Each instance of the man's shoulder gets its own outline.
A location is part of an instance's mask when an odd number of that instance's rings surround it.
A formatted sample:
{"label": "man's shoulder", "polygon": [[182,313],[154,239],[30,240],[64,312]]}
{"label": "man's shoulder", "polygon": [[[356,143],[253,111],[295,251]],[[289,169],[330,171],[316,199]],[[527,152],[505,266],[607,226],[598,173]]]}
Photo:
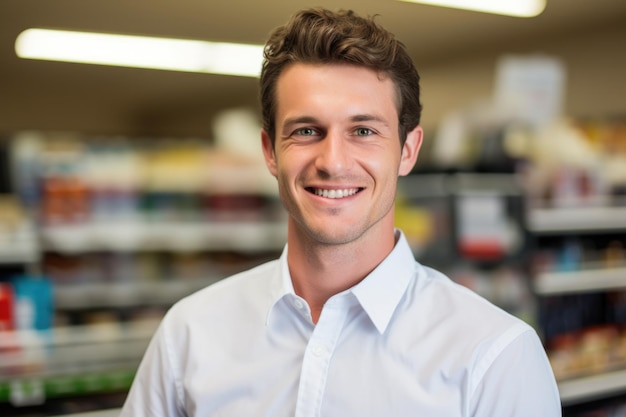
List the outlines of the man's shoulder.
{"label": "man's shoulder", "polygon": [[266,293],[270,280],[275,278],[278,272],[279,260],[273,260],[234,274],[194,292],[175,303],[170,310],[169,314],[181,315],[196,314],[202,311],[217,310],[223,310],[231,306],[250,302]]}
{"label": "man's shoulder", "polygon": [[481,334],[486,337],[486,333],[499,333],[515,327],[522,331],[528,330],[530,326],[523,321],[472,290],[454,281],[444,274],[436,270],[422,266],[421,283],[416,289],[418,298],[424,303],[423,307],[427,309],[430,317],[439,317],[454,327],[456,326],[475,331],[477,335]]}
{"label": "man's shoulder", "polygon": [[419,266],[416,284],[411,289],[412,293],[406,298],[397,318],[395,334],[401,339],[405,339],[423,355],[431,355],[433,361],[459,364],[463,366],[486,365],[501,352],[525,334],[537,333],[528,323],[504,310],[471,290],[455,282],[441,272],[425,267]]}

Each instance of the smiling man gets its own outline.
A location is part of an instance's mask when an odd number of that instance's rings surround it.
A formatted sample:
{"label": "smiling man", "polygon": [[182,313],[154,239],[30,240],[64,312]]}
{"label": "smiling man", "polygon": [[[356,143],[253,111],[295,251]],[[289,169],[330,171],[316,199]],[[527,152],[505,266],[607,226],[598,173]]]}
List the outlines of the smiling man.
{"label": "smiling man", "polygon": [[147,350],[121,416],[253,416],[278,417],[415,416],[536,417],[561,415],[558,391],[542,345],[534,330],[441,274],[416,262],[402,231],[394,228],[393,210],[398,177],[409,173],[415,164],[423,138],[420,120],[419,76],[403,45],[374,21],[351,13],[315,9],[298,12],[286,25],[275,30],[267,43],[261,81],[263,118],[262,145],[268,169],[276,177],[282,201],[288,212],[288,240],[281,258],[244,272],[182,299],[167,314]]}

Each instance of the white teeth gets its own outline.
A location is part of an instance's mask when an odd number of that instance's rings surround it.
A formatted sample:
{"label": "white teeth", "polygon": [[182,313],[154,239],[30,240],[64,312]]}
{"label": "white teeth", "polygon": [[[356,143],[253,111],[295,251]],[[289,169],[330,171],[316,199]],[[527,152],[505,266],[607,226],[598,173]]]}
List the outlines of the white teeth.
{"label": "white teeth", "polygon": [[338,189],[340,190],[333,189],[329,190],[325,189],[315,189],[315,194],[322,197],[332,199],[339,199],[350,196],[354,195],[359,189]]}

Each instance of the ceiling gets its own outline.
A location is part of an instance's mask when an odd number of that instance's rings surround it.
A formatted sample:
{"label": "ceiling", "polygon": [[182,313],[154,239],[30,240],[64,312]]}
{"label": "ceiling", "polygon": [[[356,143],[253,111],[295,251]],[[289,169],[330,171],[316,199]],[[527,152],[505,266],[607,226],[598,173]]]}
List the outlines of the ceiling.
{"label": "ceiling", "polygon": [[313,6],[353,9],[364,15],[379,14],[379,22],[395,33],[407,46],[420,68],[430,68],[468,56],[535,46],[545,40],[622,25],[626,22],[626,0],[549,0],[544,14],[532,19],[521,19],[419,5],[391,0],[292,0],[288,2],[281,0],[230,0],[226,1],[196,0],[53,0],[0,0],[0,132],[22,129],[78,130],[106,133],[159,134],[207,134],[207,125],[185,125],[185,119],[208,119],[222,108],[247,105],[257,106],[257,80],[249,78],[97,66],[17,59],[14,50],[14,40],[21,31],[30,27],[79,30],[253,43],[262,43],[273,28],[283,23],[297,9]]}

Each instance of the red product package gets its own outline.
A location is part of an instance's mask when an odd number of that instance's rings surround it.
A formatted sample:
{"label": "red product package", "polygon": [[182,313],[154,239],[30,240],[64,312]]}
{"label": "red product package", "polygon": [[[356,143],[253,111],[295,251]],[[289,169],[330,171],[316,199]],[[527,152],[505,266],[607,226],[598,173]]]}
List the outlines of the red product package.
{"label": "red product package", "polygon": [[0,283],[0,331],[6,331],[13,330],[14,326],[13,313],[13,289],[10,283]]}

